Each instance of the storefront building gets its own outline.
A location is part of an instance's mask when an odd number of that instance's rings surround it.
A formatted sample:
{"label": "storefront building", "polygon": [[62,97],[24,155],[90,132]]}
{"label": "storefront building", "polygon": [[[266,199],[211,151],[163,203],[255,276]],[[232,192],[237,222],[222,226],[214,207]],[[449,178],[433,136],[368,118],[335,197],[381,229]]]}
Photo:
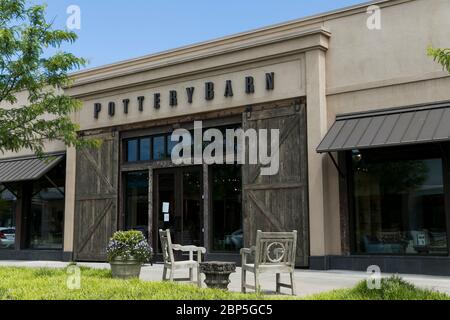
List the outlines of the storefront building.
{"label": "storefront building", "polygon": [[[371,265],[379,265],[382,271],[450,275],[449,241],[450,219],[448,156],[450,149],[450,75],[426,55],[427,46],[449,47],[450,3],[446,0],[391,0],[374,2],[381,10],[381,29],[368,27],[368,4],[361,5],[178,49],[89,70],[74,74],[74,85],[65,92],[81,100],[85,107],[74,116],[82,137],[103,140],[98,150],[66,150],[60,146],[49,146],[49,155],[57,158],[55,166],[20,178],[5,178],[1,171],[9,160],[16,168],[28,155],[5,155],[0,162],[0,230],[15,229],[14,249],[0,249],[0,258],[11,256],[25,258],[46,257],[80,261],[105,261],[107,241],[115,230],[140,229],[158,252],[157,229],[170,228],[177,243],[206,246],[208,259],[239,260],[238,249],[254,244],[257,231],[299,231],[297,265],[304,268],[364,270]],[[233,129],[279,130],[279,171],[274,175],[260,174],[265,165],[249,163],[217,164],[198,163],[174,164],[170,156],[175,144],[170,138],[178,128],[194,131],[194,122],[202,122],[203,130],[214,128],[222,132]],[[65,175],[53,173],[65,166]],[[52,174],[66,178],[53,180]]]}

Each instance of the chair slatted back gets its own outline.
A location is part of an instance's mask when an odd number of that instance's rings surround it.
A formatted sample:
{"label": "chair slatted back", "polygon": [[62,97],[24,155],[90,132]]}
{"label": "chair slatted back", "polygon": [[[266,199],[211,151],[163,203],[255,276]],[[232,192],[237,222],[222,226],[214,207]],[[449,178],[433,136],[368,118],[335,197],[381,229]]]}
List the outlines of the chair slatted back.
{"label": "chair slatted back", "polygon": [[295,268],[295,264],[297,240],[297,231],[289,232],[263,232],[258,229],[256,241],[255,263],[255,267],[273,265],[283,265],[288,267]]}
{"label": "chair slatted back", "polygon": [[171,263],[175,262],[174,259],[170,230],[164,230],[160,229],[159,232],[160,237],[162,254],[163,254],[164,263]]}

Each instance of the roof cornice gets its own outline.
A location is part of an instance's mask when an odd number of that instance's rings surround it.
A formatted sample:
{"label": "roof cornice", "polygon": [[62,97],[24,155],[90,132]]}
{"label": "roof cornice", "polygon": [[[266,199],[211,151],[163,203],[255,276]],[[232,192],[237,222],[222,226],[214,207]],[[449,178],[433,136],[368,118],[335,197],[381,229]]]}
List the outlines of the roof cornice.
{"label": "roof cornice", "polygon": [[[144,58],[107,66],[83,72],[72,74],[74,82],[73,87],[84,85],[92,83],[144,72],[148,72],[156,69],[165,68],[181,64],[214,57],[230,54],[240,51],[278,43],[298,38],[303,38],[315,35],[320,35],[327,39],[331,36],[330,32],[322,27],[317,27],[306,29],[299,32],[298,30],[290,30],[281,34],[271,34],[264,37],[257,37],[249,39],[245,41],[240,41],[224,44],[217,43],[216,46],[205,49],[195,48],[199,50],[178,50],[171,52],[155,54]],[[328,50],[328,44],[321,41],[315,46],[304,48],[305,51],[317,48],[324,50]]]}

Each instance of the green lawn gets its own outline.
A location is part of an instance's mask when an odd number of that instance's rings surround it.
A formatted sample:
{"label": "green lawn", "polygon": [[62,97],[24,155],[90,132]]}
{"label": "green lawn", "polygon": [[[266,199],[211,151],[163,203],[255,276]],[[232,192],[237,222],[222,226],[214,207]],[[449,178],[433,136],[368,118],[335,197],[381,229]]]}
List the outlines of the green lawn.
{"label": "green lawn", "polygon": [[[169,283],[147,282],[136,280],[125,281],[112,279],[109,271],[82,268],[81,289],[77,290],[69,290],[66,285],[67,277],[66,270],[56,269],[4,268],[0,268],[0,300],[167,300],[240,300],[263,299],[279,299],[281,297],[250,294],[228,293],[219,290],[199,289],[195,286]],[[377,299],[449,299],[450,297],[443,294],[421,290],[397,278],[383,281],[383,290],[368,290],[363,282],[353,289],[345,290],[338,290],[328,293],[316,295],[306,298],[325,300],[331,299],[348,300]],[[282,299],[293,299],[288,296],[283,296]]]}
{"label": "green lawn", "polygon": [[232,294],[217,290],[201,290],[192,285],[184,285],[176,283],[148,282],[137,280],[131,280],[125,281],[112,279],[110,271],[106,270],[97,270],[81,267],[81,288],[77,290],[69,290],[66,283],[68,278],[66,270],[60,269],[4,268],[0,268],[0,300],[9,300],[174,300],[207,300],[212,299],[216,300],[235,299],[259,299],[263,297],[254,295]]}

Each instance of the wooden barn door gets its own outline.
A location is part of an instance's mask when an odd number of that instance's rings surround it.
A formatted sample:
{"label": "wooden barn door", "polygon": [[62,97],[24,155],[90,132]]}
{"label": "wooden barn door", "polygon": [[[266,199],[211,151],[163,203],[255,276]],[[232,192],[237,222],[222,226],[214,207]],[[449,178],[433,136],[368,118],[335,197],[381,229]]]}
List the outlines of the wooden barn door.
{"label": "wooden barn door", "polygon": [[119,152],[118,133],[114,134],[103,134],[92,138],[100,139],[102,143],[101,147],[97,149],[83,149],[77,150],[76,196],[75,206],[74,251],[76,260],[81,261],[106,261],[106,247],[111,236],[117,229],[117,207],[118,185],[118,164]]}
{"label": "wooden barn door", "polygon": [[271,108],[243,113],[243,126],[244,130],[252,128],[257,129],[280,129],[279,173],[270,177],[261,175],[261,165],[243,165],[243,187],[244,193],[243,206],[245,243],[247,247],[255,244],[257,230],[276,232],[298,230],[297,258],[296,262],[297,266],[308,266],[309,256],[309,224],[308,201],[308,189],[306,120],[306,105],[300,102],[280,104]]}

